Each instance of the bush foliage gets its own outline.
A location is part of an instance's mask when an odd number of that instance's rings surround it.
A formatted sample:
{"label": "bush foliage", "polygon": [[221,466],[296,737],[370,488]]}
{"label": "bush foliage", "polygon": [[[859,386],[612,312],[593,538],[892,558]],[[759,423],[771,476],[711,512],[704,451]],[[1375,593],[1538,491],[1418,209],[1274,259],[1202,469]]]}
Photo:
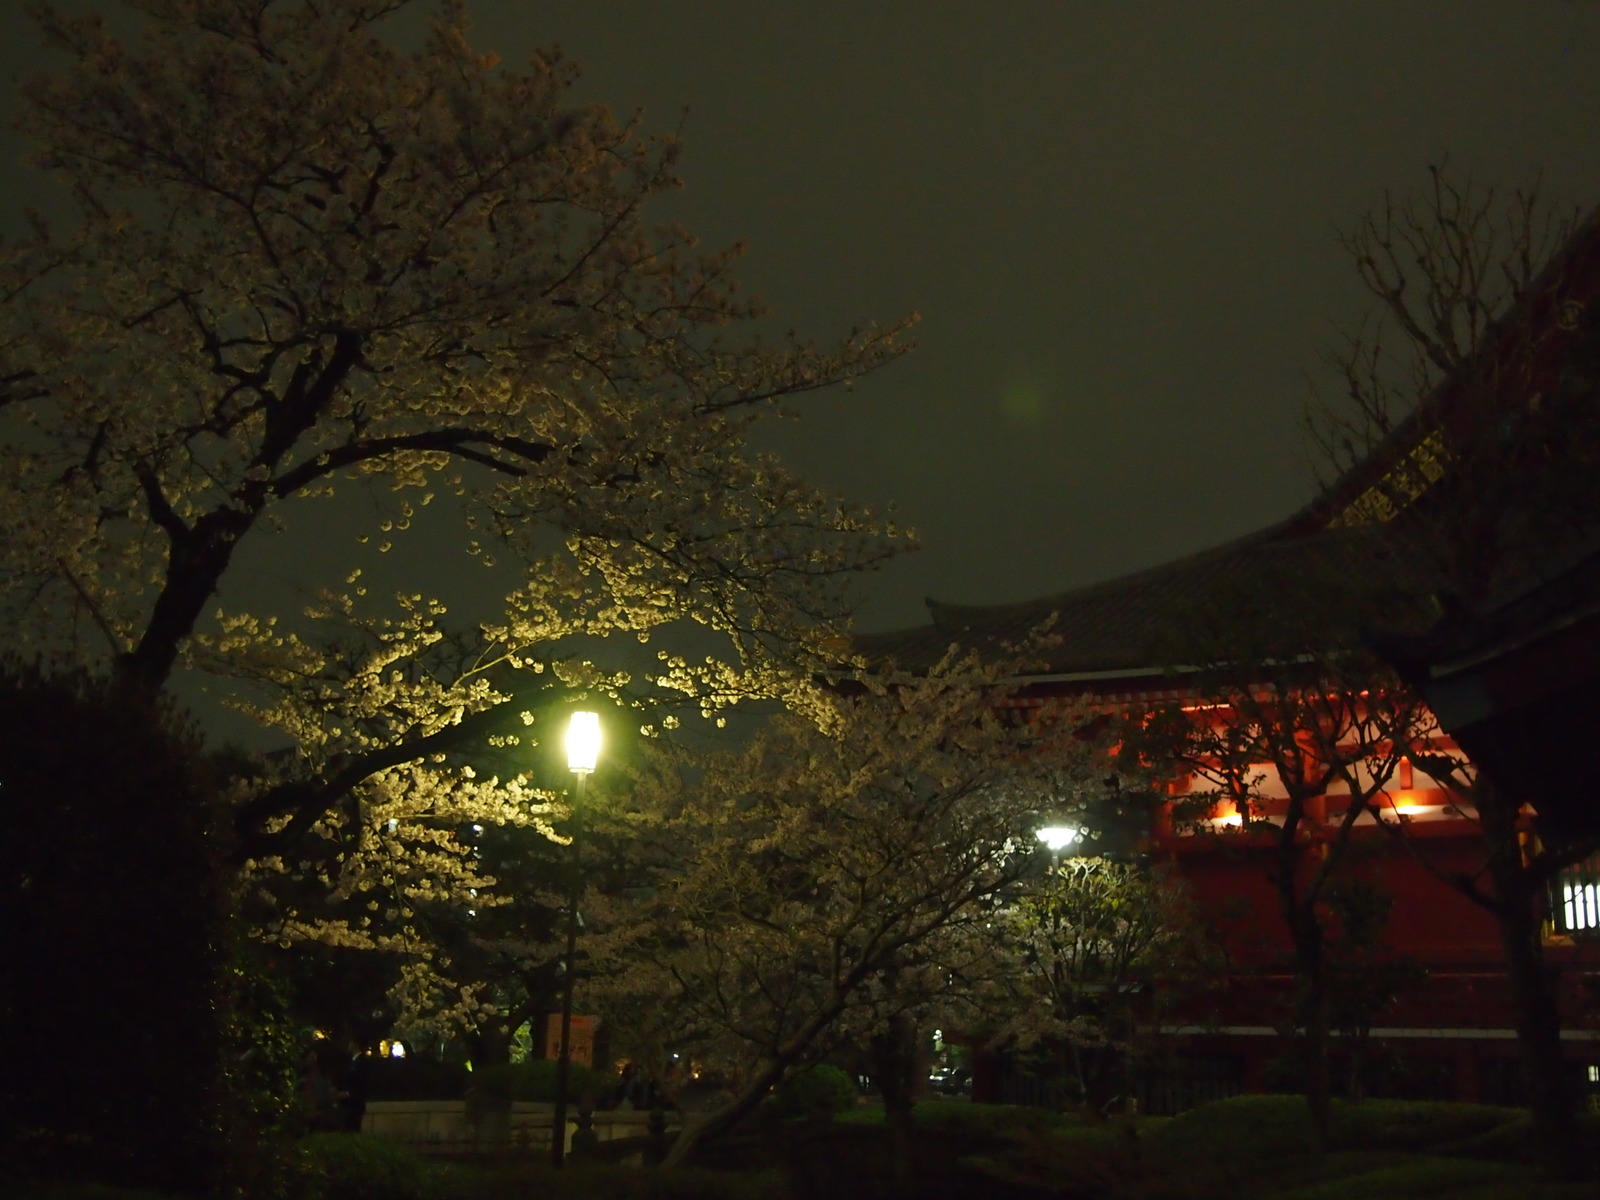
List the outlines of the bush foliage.
{"label": "bush foliage", "polygon": [[851,1075],[838,1067],[827,1064],[819,1064],[796,1074],[784,1082],[773,1098],[778,1112],[787,1117],[809,1116],[819,1112],[837,1114],[855,1109],[859,1104],[860,1090]]}
{"label": "bush foliage", "polygon": [[303,1139],[301,1144],[309,1154],[323,1190],[322,1200],[429,1200],[434,1193],[429,1165],[404,1145],[381,1136],[353,1133],[318,1133]]}
{"label": "bush foliage", "polygon": [[44,1170],[126,1185],[195,1190],[217,1179],[225,1142],[223,1050],[229,1031],[230,908],[222,822],[196,738],[172,710],[82,673],[54,676],[13,664],[0,666],[0,967],[0,1147]]}

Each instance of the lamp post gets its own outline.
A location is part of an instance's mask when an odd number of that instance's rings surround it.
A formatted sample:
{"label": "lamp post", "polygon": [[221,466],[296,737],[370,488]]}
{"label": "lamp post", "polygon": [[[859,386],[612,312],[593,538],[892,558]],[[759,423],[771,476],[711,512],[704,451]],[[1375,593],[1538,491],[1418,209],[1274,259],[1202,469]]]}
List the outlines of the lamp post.
{"label": "lamp post", "polygon": [[557,1169],[563,1166],[565,1156],[566,1120],[571,1057],[570,1036],[576,966],[575,957],[578,926],[578,906],[581,878],[579,853],[582,824],[582,807],[587,776],[595,769],[601,738],[598,713],[577,710],[571,716],[565,740],[569,769],[577,776],[572,816],[572,841],[570,854],[563,992],[560,1025],[560,1046],[557,1065],[551,1139],[551,1165]]}

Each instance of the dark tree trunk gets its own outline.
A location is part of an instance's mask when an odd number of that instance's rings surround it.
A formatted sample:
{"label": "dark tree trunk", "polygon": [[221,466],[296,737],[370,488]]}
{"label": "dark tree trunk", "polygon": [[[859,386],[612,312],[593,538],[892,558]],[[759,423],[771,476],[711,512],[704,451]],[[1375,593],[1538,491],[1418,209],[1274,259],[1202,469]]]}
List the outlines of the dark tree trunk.
{"label": "dark tree trunk", "polygon": [[1516,827],[1518,804],[1482,778],[1477,785],[1480,818],[1490,851],[1490,871],[1499,901],[1496,912],[1515,1009],[1520,1063],[1540,1164],[1561,1179],[1579,1178],[1583,1170],[1578,1144],[1575,1097],[1562,1055],[1560,1010],[1551,972],[1545,961],[1542,946],[1541,884],[1522,862]]}
{"label": "dark tree trunk", "polygon": [[674,1167],[686,1164],[700,1145],[713,1142],[726,1134],[752,1113],[784,1076],[793,1058],[776,1058],[726,1106],[713,1112],[702,1122],[692,1125],[686,1123],[661,1161],[663,1167]]}
{"label": "dark tree trunk", "polygon": [[1331,1100],[1332,1084],[1328,1050],[1331,1020],[1322,928],[1314,913],[1303,911],[1296,918],[1295,942],[1300,988],[1301,1055],[1303,1067],[1303,1089],[1311,1119],[1317,1153],[1325,1151],[1331,1120]]}
{"label": "dark tree trunk", "polygon": [[1345,1097],[1350,1103],[1358,1103],[1364,1099],[1365,1069],[1370,1042],[1370,1024],[1348,1032],[1349,1056],[1346,1078]]}
{"label": "dark tree trunk", "polygon": [[216,595],[240,539],[249,530],[257,516],[257,509],[229,508],[210,512],[184,533],[172,533],[166,577],[143,634],[136,646],[118,661],[118,676],[156,693],[164,687],[176,663],[181,648]]}
{"label": "dark tree trunk", "polygon": [[511,1031],[501,1018],[491,1018],[489,1022],[479,1027],[470,1035],[469,1040],[473,1053],[474,1069],[504,1065],[510,1063]]}
{"label": "dark tree trunk", "polygon": [[267,408],[266,427],[252,463],[266,473],[260,478],[246,477],[225,500],[189,525],[173,508],[154,469],[140,475],[150,518],[168,537],[169,553],[165,576],[139,643],[118,659],[117,675],[124,680],[138,683],[152,693],[165,687],[182,646],[217,593],[239,542],[251,529],[267,504],[276,496],[280,498],[292,492],[276,492],[268,477],[316,424],[357,363],[363,346],[360,335],[349,330],[338,333],[324,361],[303,363],[278,403]]}
{"label": "dark tree trunk", "polygon": [[872,1039],[873,1066],[885,1107],[885,1122],[890,1144],[893,1184],[898,1195],[912,1195],[915,1157],[913,1109],[917,1098],[918,1051],[916,1022],[909,1014],[899,1013],[890,1018],[885,1029]]}
{"label": "dark tree trunk", "polygon": [[1298,989],[1296,1023],[1300,1030],[1298,1049],[1302,1072],[1302,1087],[1311,1119],[1315,1150],[1319,1155],[1325,1149],[1331,1117],[1331,1077],[1328,1056],[1329,1031],[1331,1026],[1324,930],[1311,898],[1301,894],[1300,865],[1301,848],[1294,843],[1294,825],[1285,824],[1286,837],[1278,846],[1276,889],[1293,948]]}

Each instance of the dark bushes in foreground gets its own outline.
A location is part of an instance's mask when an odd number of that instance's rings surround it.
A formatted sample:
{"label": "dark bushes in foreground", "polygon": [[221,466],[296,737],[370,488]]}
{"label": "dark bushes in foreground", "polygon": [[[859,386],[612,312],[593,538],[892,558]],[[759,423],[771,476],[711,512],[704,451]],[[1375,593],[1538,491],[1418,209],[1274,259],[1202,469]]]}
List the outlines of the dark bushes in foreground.
{"label": "dark bushes in foreground", "polygon": [[78,672],[55,676],[14,664],[0,664],[0,1064],[0,1149],[6,1158],[52,1172],[154,1188],[197,1189],[218,1179],[227,1138],[225,1045],[229,1030],[230,907],[222,820],[197,738],[164,703]]}

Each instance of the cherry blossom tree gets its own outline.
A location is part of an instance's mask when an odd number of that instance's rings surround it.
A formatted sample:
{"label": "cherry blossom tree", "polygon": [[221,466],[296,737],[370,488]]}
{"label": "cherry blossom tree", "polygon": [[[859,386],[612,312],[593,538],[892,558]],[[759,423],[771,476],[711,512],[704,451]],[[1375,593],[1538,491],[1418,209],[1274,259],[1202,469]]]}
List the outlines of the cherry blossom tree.
{"label": "cherry blossom tree", "polygon": [[[1100,1109],[1120,1088],[1130,1097],[1135,1058],[1142,1044],[1138,1007],[1140,998],[1159,1026],[1159,1007],[1148,998],[1156,988],[1169,992],[1192,984],[1206,958],[1206,945],[1187,890],[1175,871],[1098,858],[1069,858],[1027,886],[1006,909],[1001,923],[1009,969],[1002,974],[1011,1012],[1003,1030],[1023,1047],[1052,1042],[1086,1103]],[[1113,1078],[1111,1068],[1117,1060],[1124,1066],[1122,1079]]]}
{"label": "cherry blossom tree", "polygon": [[[297,874],[403,919],[412,899],[465,901],[489,885],[456,834],[471,823],[545,821],[553,798],[516,770],[480,773],[471,752],[537,737],[525,720],[554,688],[616,690],[627,677],[588,665],[595,639],[697,623],[717,635],[711,657],[662,655],[649,684],[711,712],[752,695],[805,701],[817,663],[836,660],[851,578],[904,543],[872,514],[816,491],[746,445],[753,423],[813,390],[851,382],[899,354],[902,327],[857,329],[834,347],[736,332],[762,313],[731,276],[741,247],[705,252],[684,229],[649,220],[650,203],[677,187],[677,143],[569,97],[575,70],[549,51],[514,69],[471,47],[462,4],[438,3],[420,49],[398,49],[384,25],[407,0],[128,0],[138,35],[121,41],[101,21],[35,5],[36,23],[66,65],[27,82],[22,130],[66,200],[0,249],[0,622],[8,648],[107,668],[133,698],[169,688],[176,671],[206,671],[255,718],[289,735],[297,753],[233,797],[246,875]],[[403,533],[431,501],[461,515],[461,540],[498,572],[517,565],[499,618],[450,629],[423,561],[407,561],[400,595],[381,605],[355,570],[303,619],[222,608],[241,546],[278,530],[288,512],[332,506],[356,489],[377,504],[369,536],[399,559]],[[354,919],[322,927],[359,942],[375,936]]]}
{"label": "cherry blossom tree", "polygon": [[[1088,767],[1089,752],[1065,720],[1049,729],[1005,718],[1006,669],[953,658],[921,677],[867,677],[867,690],[839,696],[825,727],[799,717],[780,717],[743,749],[695,755],[665,743],[630,794],[628,810],[617,817],[639,833],[634,899],[590,897],[597,925],[595,957],[612,968],[587,987],[627,1038],[672,1042],[728,1073],[732,1097],[693,1137],[714,1137],[738,1121],[778,1084],[846,1041],[863,1046],[905,1014],[930,1014],[956,1003],[966,979],[984,977],[995,940],[996,906],[1033,867],[1034,828]],[[681,1160],[693,1146],[688,1137],[673,1152]]]}

